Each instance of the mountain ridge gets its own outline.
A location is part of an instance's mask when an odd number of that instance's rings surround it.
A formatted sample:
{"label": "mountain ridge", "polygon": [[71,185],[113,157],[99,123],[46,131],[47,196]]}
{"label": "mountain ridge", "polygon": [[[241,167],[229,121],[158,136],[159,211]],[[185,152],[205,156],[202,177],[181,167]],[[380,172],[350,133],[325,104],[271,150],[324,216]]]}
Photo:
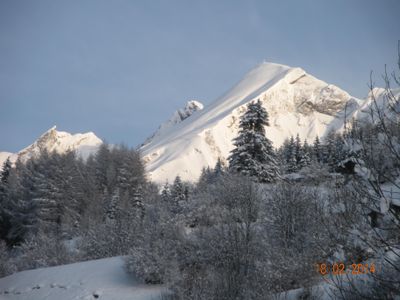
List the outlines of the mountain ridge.
{"label": "mountain ridge", "polygon": [[67,151],[76,151],[77,155],[85,159],[91,154],[96,152],[98,148],[103,142],[92,132],[71,134],[63,131],[57,131],[55,125],[45,132],[36,140],[30,145],[16,153],[4,152],[0,152],[0,170],[2,167],[4,162],[9,158],[13,164],[16,162],[18,158],[25,162],[29,159],[38,155],[42,150],[46,150],[50,152],[55,151],[60,153],[64,153]]}
{"label": "mountain ridge", "polygon": [[266,129],[267,137],[271,139],[276,147],[282,144],[285,138],[298,133],[302,139],[313,140],[317,135],[322,137],[332,130],[336,131],[343,129],[345,109],[348,120],[362,102],[339,88],[314,77],[302,69],[273,63],[263,62],[247,73],[243,79],[209,105],[199,112],[171,128],[163,134],[158,136],[141,148],[150,177],[153,181],[161,183],[167,180],[171,181],[176,175],[180,175],[184,180],[195,181],[200,174],[202,167],[214,166],[218,158],[225,160],[232,148],[232,140],[237,134],[240,115],[244,112],[246,104],[259,98],[269,113],[271,126]]}
{"label": "mountain ridge", "polygon": [[[159,126],[156,132],[147,139],[140,147],[149,177],[156,183],[171,181],[179,174],[183,180],[193,181],[197,180],[203,167],[213,167],[220,157],[224,163],[232,149],[232,139],[237,136],[240,117],[246,109],[246,104],[259,99],[269,114],[270,126],[266,128],[266,134],[275,147],[279,147],[286,138],[299,134],[301,139],[310,142],[318,135],[321,139],[330,132],[343,130],[344,124],[354,118],[361,118],[367,116],[365,112],[372,101],[370,93],[365,100],[357,99],[338,87],[314,77],[302,69],[268,62],[263,62],[251,70],[229,90],[205,107],[196,100],[188,101],[184,107],[175,111],[173,115]],[[87,157],[90,153],[94,153],[102,142],[93,132],[72,135],[66,132],[58,131],[53,126],[28,147],[15,154],[0,152],[0,164],[9,156],[14,162],[19,156],[23,161],[39,153],[41,148],[63,152],[75,149],[81,157]],[[383,103],[384,89],[375,88],[379,103]]]}

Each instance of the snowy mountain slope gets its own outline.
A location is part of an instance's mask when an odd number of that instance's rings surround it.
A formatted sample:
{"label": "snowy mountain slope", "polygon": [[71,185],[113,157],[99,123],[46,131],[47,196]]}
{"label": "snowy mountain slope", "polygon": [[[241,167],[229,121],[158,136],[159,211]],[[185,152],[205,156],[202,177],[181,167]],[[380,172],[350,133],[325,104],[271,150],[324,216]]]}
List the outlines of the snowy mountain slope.
{"label": "snowy mountain slope", "polygon": [[179,109],[173,113],[173,115],[165,122],[161,124],[153,135],[147,139],[146,140],[143,144],[144,145],[149,143],[157,136],[162,135],[165,131],[193,115],[195,113],[203,109],[203,104],[195,100],[189,100],[183,108]]}
{"label": "snowy mountain slope", "polygon": [[60,300],[79,299],[93,299],[122,300],[126,299],[135,300],[153,300],[160,299],[160,296],[164,289],[161,285],[147,285],[139,283],[137,279],[125,272],[123,258],[119,257],[103,259],[53,267],[20,272],[4,278],[0,278],[0,299],[9,300],[48,300],[56,299]]}
{"label": "snowy mountain slope", "polygon": [[92,153],[96,152],[102,142],[94,133],[90,132],[82,134],[81,133],[73,134],[56,130],[56,126],[54,126],[39,137],[34,143],[15,154],[7,152],[0,152],[0,169],[5,161],[9,156],[12,162],[15,162],[19,157],[23,162],[39,154],[42,149],[45,149],[50,152],[55,151],[62,153],[71,150],[75,150],[79,156],[85,159]]}
{"label": "snowy mountain slope", "polygon": [[345,110],[347,120],[361,104],[361,100],[352,97],[347,93],[335,86],[326,83],[308,74],[303,69],[270,63],[262,63],[250,72],[236,85],[224,95],[211,104],[189,118],[157,135],[141,148],[150,177],[153,181],[161,183],[167,180],[172,181],[178,173],[184,180],[195,181],[199,176],[203,166],[214,166],[218,158],[226,159],[232,147],[232,139],[237,135],[240,116],[243,112],[247,103],[254,100],[260,99],[269,113],[271,126],[266,129],[266,134],[276,147],[280,146],[288,136],[299,134],[301,138],[311,141],[317,136],[323,137],[331,130],[339,130],[343,129]]}

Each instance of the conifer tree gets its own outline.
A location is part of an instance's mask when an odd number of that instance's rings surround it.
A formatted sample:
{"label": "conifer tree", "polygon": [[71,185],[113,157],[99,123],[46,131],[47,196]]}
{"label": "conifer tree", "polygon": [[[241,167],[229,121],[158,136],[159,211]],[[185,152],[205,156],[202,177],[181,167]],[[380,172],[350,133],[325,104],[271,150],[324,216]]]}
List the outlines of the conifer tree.
{"label": "conifer tree", "polygon": [[213,176],[213,180],[217,179],[219,177],[225,173],[223,164],[221,160],[221,158],[218,158],[217,162],[212,173],[214,174],[212,174]]}
{"label": "conifer tree", "polygon": [[307,142],[307,140],[305,140],[303,146],[303,155],[300,162],[300,166],[303,167],[310,165],[311,161],[311,157],[310,152],[311,154],[310,147]]}
{"label": "conifer tree", "polygon": [[321,163],[323,159],[322,156],[322,150],[320,141],[318,136],[316,136],[316,137],[313,144],[313,160],[319,163]]}
{"label": "conifer tree", "polygon": [[119,203],[119,197],[120,199],[119,193],[119,189],[116,189],[116,190],[109,200],[106,213],[106,221],[110,223],[112,223],[115,221],[117,212],[117,208]]}
{"label": "conifer tree", "polygon": [[324,150],[322,151],[323,157],[323,162],[327,164],[331,167],[335,164],[335,134],[332,132],[331,132],[326,136],[325,141],[325,142],[322,148]]}
{"label": "conifer tree", "polygon": [[332,165],[333,168],[337,167],[347,156],[346,150],[345,147],[345,143],[343,138],[340,134],[336,134],[335,136],[333,149],[334,148],[333,154]]}
{"label": "conifer tree", "polygon": [[170,186],[168,182],[168,180],[164,185],[161,192],[161,200],[166,203],[170,201],[171,195]]}
{"label": "conifer tree", "polygon": [[99,190],[102,191],[108,186],[108,178],[110,173],[111,157],[111,153],[109,147],[106,143],[102,143],[104,144],[101,144],[95,156],[95,167],[94,165],[95,171],[96,180]]}
{"label": "conifer tree", "polygon": [[4,212],[6,203],[8,196],[8,183],[11,170],[12,167],[9,158],[7,158],[3,165],[2,171],[0,173],[0,219],[1,217],[2,212]]}
{"label": "conifer tree", "polygon": [[171,195],[170,200],[170,210],[174,213],[176,214],[181,212],[182,208],[182,207],[187,199],[187,190],[181,179],[179,175],[175,178],[173,185],[172,184],[170,195]]}
{"label": "conifer tree", "polygon": [[269,126],[268,116],[267,112],[262,106],[261,102],[259,100],[256,102],[247,104],[247,110],[241,118],[239,126],[240,127],[239,134],[233,141],[234,147],[228,159],[229,161],[229,167],[232,171],[240,173],[243,175],[251,177],[260,182],[272,182],[278,178],[278,168],[273,147],[271,142],[265,135],[265,131],[264,126]]}
{"label": "conifer tree", "polygon": [[[3,162],[2,170],[0,174],[0,178],[1,184],[6,184],[8,182],[8,178],[10,174],[11,169],[12,167],[11,162],[9,158],[8,157],[4,163]],[[1,189],[1,185],[0,187]]]}
{"label": "conifer tree", "polygon": [[175,177],[175,179],[173,184],[171,188],[171,195],[175,202],[176,201],[182,201],[186,200],[185,194],[185,190],[184,185],[179,175]]}
{"label": "conifer tree", "polygon": [[[8,202],[7,209],[9,218],[10,226],[7,232],[7,238],[6,240],[8,244],[13,245],[17,244],[23,241],[29,231],[33,226],[34,221],[36,217],[34,213],[34,208],[30,198],[31,192],[34,188],[32,166],[32,160],[30,160],[26,163],[23,163],[19,158],[15,164],[14,172],[10,173],[15,175],[15,180],[13,180],[14,186],[8,188],[7,201]],[[12,183],[10,179],[8,183]]]}
{"label": "conifer tree", "polygon": [[0,239],[7,239],[7,234],[10,228],[10,215],[9,208],[10,204],[9,203],[10,199],[9,194],[10,196],[9,179],[12,169],[11,163],[8,157],[7,160],[4,162],[2,170],[0,174]]}
{"label": "conifer tree", "polygon": [[286,138],[283,143],[281,147],[279,149],[278,153],[280,156],[281,161],[285,164],[288,162],[289,158],[289,140],[290,139]]}
{"label": "conifer tree", "polygon": [[286,171],[289,173],[293,173],[297,171],[296,149],[295,141],[292,135],[291,137],[288,144],[287,156]]}
{"label": "conifer tree", "polygon": [[297,169],[299,169],[303,166],[300,165],[301,160],[302,161],[304,153],[303,154],[303,150],[301,142],[299,135],[299,134],[296,135],[295,144],[295,153]]}

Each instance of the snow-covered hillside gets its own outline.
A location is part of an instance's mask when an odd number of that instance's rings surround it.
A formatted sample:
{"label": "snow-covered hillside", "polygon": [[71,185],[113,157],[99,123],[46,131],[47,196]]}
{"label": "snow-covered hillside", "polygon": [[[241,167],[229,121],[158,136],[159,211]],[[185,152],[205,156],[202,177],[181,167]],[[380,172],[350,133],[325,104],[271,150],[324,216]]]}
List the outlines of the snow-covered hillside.
{"label": "snow-covered hillside", "polygon": [[47,268],[19,272],[7,277],[0,278],[0,299],[8,300],[45,300],[95,299],[122,300],[126,299],[135,300],[153,300],[160,299],[160,296],[164,289],[161,285],[147,285],[139,283],[137,279],[125,272],[123,258],[119,257],[103,259]]}
{"label": "snow-covered hillside", "polygon": [[348,120],[361,104],[361,100],[352,97],[347,93],[335,86],[324,82],[308,74],[303,69],[270,63],[262,63],[250,72],[236,85],[230,90],[211,104],[195,114],[153,136],[142,148],[144,157],[150,177],[153,181],[161,183],[167,180],[172,181],[176,175],[180,175],[184,180],[195,181],[199,176],[203,166],[214,166],[218,158],[226,159],[232,147],[232,139],[237,135],[240,116],[243,112],[247,103],[260,98],[270,117],[270,126],[266,131],[268,138],[272,140],[276,147],[280,146],[288,136],[299,134],[301,138],[311,141],[317,136],[322,137],[332,130],[337,131],[343,128],[345,113]]}
{"label": "snow-covered hillside", "polygon": [[71,150],[75,150],[79,156],[85,159],[92,153],[96,152],[102,141],[94,133],[90,132],[82,134],[81,133],[73,134],[56,130],[56,126],[54,126],[39,137],[34,143],[15,154],[7,152],[0,152],[0,169],[8,156],[13,163],[19,158],[24,161],[39,154],[41,150],[45,149],[50,152],[55,151],[62,153]]}

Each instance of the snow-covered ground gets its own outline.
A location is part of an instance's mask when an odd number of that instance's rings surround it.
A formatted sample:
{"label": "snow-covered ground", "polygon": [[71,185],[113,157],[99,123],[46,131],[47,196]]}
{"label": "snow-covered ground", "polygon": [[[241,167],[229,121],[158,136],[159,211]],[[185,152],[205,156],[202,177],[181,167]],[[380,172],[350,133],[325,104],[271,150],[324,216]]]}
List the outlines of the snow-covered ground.
{"label": "snow-covered ground", "polygon": [[122,300],[126,299],[135,300],[157,300],[165,289],[160,285],[147,285],[142,283],[133,276],[126,273],[123,258],[119,257],[108,258],[53,267],[20,272],[4,278],[0,278],[0,299],[37,300],[55,299],[59,300],[82,299],[109,299]]}

